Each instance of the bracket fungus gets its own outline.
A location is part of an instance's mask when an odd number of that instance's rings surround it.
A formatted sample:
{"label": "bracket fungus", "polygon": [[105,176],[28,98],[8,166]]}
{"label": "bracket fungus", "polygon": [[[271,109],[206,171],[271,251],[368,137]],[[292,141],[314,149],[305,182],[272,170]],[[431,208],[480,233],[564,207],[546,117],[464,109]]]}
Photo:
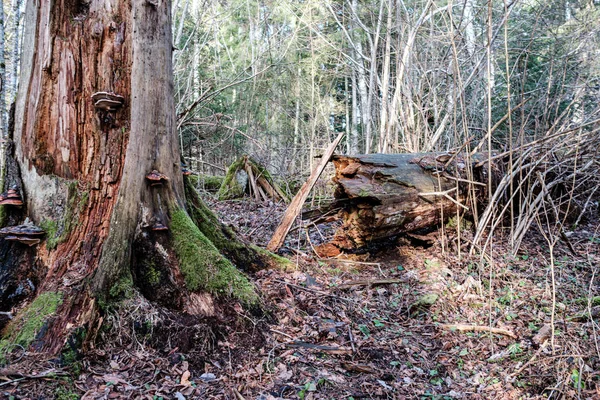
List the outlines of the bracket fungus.
{"label": "bracket fungus", "polygon": [[0,205],[5,205],[20,206],[24,205],[20,195],[16,189],[15,188],[11,188],[6,192],[0,194]]}
{"label": "bracket fungus", "polygon": [[11,241],[15,241],[31,246],[40,243],[41,240],[46,231],[34,225],[27,220],[24,224],[16,226],[11,226],[0,229],[0,236],[5,236],[5,240]]}
{"label": "bracket fungus", "polygon": [[124,103],[124,97],[111,92],[97,92],[92,95],[92,99],[94,103],[96,110],[109,111],[115,111],[122,107]]}
{"label": "bracket fungus", "polygon": [[167,231],[170,229],[162,223],[158,222],[157,218],[153,217],[150,221],[144,222],[140,225],[142,229],[156,232]]}
{"label": "bracket fungus", "polygon": [[167,231],[168,229],[168,227],[167,227],[161,223],[155,223],[151,228],[152,231]]}
{"label": "bracket fungus", "polygon": [[150,184],[152,186],[159,186],[168,181],[169,181],[169,179],[166,175],[161,173],[156,170],[152,170],[151,172],[146,175],[146,179]]}
{"label": "bracket fungus", "polygon": [[188,176],[192,175],[192,171],[187,168],[183,167],[182,166],[182,170],[183,176]]}

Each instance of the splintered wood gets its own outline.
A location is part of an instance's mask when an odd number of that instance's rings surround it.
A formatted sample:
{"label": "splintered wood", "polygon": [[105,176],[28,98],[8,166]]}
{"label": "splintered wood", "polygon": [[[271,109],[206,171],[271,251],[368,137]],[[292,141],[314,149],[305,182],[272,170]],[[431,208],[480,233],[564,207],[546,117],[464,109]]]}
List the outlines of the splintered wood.
{"label": "splintered wood", "polygon": [[[338,230],[332,243],[341,250],[352,250],[363,246],[370,242],[435,225],[462,212],[469,211],[478,200],[485,197],[487,177],[487,154],[478,153],[470,157],[464,154],[422,153],[424,154],[380,154],[349,156],[333,156],[336,172],[334,181],[337,185],[335,196],[336,200],[331,207],[341,207],[340,216],[344,225]],[[493,174],[498,172],[494,165]]]}
{"label": "splintered wood", "polygon": [[281,222],[267,246],[267,250],[274,252],[278,250],[282,245],[294,221],[301,211],[302,207],[310,192],[325,168],[337,146],[344,135],[343,131],[328,147],[322,157],[321,161],[313,171],[308,179],[303,185],[291,202],[286,212],[283,217]]}

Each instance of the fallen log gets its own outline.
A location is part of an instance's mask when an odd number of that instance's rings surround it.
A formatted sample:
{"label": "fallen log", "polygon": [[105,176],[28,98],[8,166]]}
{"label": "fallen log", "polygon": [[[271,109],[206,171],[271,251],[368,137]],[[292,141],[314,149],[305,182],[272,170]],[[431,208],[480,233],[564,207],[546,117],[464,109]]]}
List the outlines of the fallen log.
{"label": "fallen log", "polygon": [[[336,170],[334,181],[337,185],[334,196],[336,200],[330,207],[341,207],[340,216],[344,224],[336,233],[332,243],[341,250],[355,250],[371,242],[392,237],[404,233],[436,225],[460,212],[469,212],[479,200],[487,199],[488,167],[486,162],[487,154],[479,153],[471,157],[467,154],[435,153],[415,154],[377,154],[352,156],[336,155],[332,159]],[[492,184],[500,178],[501,172],[496,165],[492,165]]]}

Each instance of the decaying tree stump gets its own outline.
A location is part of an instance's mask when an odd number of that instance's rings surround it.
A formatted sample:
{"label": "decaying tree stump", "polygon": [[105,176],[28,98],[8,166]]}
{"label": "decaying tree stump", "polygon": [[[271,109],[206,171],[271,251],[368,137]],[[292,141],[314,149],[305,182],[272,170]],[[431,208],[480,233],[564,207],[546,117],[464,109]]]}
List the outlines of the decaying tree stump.
{"label": "decaying tree stump", "polygon": [[246,155],[236,160],[229,168],[219,190],[218,195],[219,200],[228,200],[243,197],[247,192],[257,200],[289,201],[287,197],[280,189],[266,169],[250,157]]}
{"label": "decaying tree stump", "polygon": [[[426,153],[422,154],[380,154],[349,156],[338,155],[333,157],[336,173],[333,180],[337,185],[335,196],[336,200],[331,207],[341,207],[340,215],[344,225],[337,231],[333,242],[326,247],[331,256],[332,243],[336,248],[343,250],[354,250],[370,242],[392,237],[399,234],[433,226],[460,212],[467,212],[477,205],[478,199],[486,199],[488,177],[487,154],[477,154],[469,158],[467,154]],[[500,176],[500,171],[493,165],[493,182]]]}
{"label": "decaying tree stump", "polygon": [[116,0],[93,2],[51,2],[27,1],[20,82],[15,108],[11,142],[7,142],[6,161],[0,195],[0,229],[0,316],[15,315],[0,333],[0,355],[17,348],[54,356],[94,340],[103,320],[101,314],[124,298],[143,297],[164,309],[186,314],[195,322],[219,313],[218,303],[235,302],[250,308],[259,307],[259,297],[252,282],[234,265],[249,271],[287,262],[238,240],[232,230],[222,225],[198,197],[188,181],[190,172],[182,168],[177,136],[173,89],[171,13],[170,2]]}

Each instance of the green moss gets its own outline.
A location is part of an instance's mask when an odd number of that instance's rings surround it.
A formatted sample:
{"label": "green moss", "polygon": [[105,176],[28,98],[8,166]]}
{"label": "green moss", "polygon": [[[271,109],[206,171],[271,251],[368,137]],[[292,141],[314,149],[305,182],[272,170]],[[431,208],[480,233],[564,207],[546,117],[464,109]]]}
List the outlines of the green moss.
{"label": "green moss", "polygon": [[57,387],[55,395],[56,395],[56,400],[76,400],[80,398],[80,395],[75,392],[71,389],[68,389],[62,386],[58,386],[60,387]]}
{"label": "green moss", "polygon": [[83,327],[79,327],[72,331],[66,343],[61,352],[61,356],[60,358],[63,365],[69,366],[74,376],[77,376],[81,373],[82,365],[80,361],[81,357],[81,349],[87,333],[86,329]]}
{"label": "green moss", "polygon": [[62,236],[58,234],[58,224],[56,221],[45,219],[40,222],[40,226],[46,233],[46,247],[50,250],[54,249],[60,241],[60,236]]}
{"label": "green moss", "polygon": [[56,221],[51,219],[45,219],[40,222],[40,226],[46,233],[46,247],[50,250],[55,249],[58,245],[66,240],[72,231],[73,227],[77,225],[78,217],[86,205],[89,199],[89,191],[79,191],[77,188],[77,181],[70,181],[68,184],[68,197],[66,210],[60,221]]}
{"label": "green moss", "polygon": [[460,229],[464,231],[469,230],[471,230],[473,225],[472,222],[463,217],[459,218],[455,216],[447,220],[446,227],[450,229],[454,229],[457,228],[459,223],[460,223]]}
{"label": "green moss", "polygon": [[247,163],[251,168],[256,178],[261,177],[268,181],[275,190],[285,197],[283,201],[289,201],[289,199],[279,188],[266,168],[248,156],[242,156],[232,164],[229,167],[220,187],[217,195],[219,200],[228,200],[236,198],[243,197],[245,189],[238,182],[236,176],[239,170],[244,170]]}
{"label": "green moss", "polygon": [[161,279],[161,272],[156,269],[156,265],[152,262],[148,262],[150,263],[146,263],[146,265],[144,277],[145,281],[152,286],[158,285],[160,283]]}
{"label": "green moss", "polygon": [[129,271],[125,272],[111,287],[109,293],[111,299],[128,299],[132,297],[134,293],[134,286],[133,279]]}
{"label": "green moss", "polygon": [[222,176],[218,176],[204,175],[201,174],[197,175],[190,175],[188,178],[191,183],[195,187],[201,188],[207,191],[214,192],[218,191],[221,187],[225,178]]}
{"label": "green moss", "polygon": [[3,339],[0,343],[0,352],[3,353],[12,349],[10,347],[12,344],[21,346],[26,349],[31,345],[47,321],[56,311],[59,305],[62,304],[63,298],[61,292],[45,292],[37,296],[32,303],[27,306],[8,326],[5,331]]}
{"label": "green moss", "polygon": [[7,215],[6,208],[4,205],[0,205],[0,228],[4,227],[6,225]]}
{"label": "green moss", "polygon": [[270,252],[269,251],[255,245],[250,245],[251,248],[262,256],[271,260],[271,267],[287,272],[297,270],[297,265],[286,258]]}
{"label": "green moss", "polygon": [[295,264],[284,258],[275,255],[261,248],[241,242],[230,227],[223,225],[216,216],[199,198],[193,187],[187,182],[185,185],[185,192],[189,214],[193,222],[199,229],[218,250],[239,267],[246,270],[259,270],[268,267],[273,267],[284,270],[295,269]]}
{"label": "green moss", "polygon": [[242,197],[244,193],[245,188],[242,187],[237,180],[236,176],[238,171],[243,167],[246,161],[246,156],[241,157],[229,167],[217,194],[217,196],[220,201],[232,199]]}
{"label": "green moss", "polygon": [[180,267],[188,289],[193,291],[202,290],[215,294],[234,297],[247,304],[257,303],[258,298],[253,286],[243,274],[235,268],[231,262],[221,255],[215,246],[198,228],[183,209],[175,209],[172,215],[171,228],[174,249],[180,263]]}

